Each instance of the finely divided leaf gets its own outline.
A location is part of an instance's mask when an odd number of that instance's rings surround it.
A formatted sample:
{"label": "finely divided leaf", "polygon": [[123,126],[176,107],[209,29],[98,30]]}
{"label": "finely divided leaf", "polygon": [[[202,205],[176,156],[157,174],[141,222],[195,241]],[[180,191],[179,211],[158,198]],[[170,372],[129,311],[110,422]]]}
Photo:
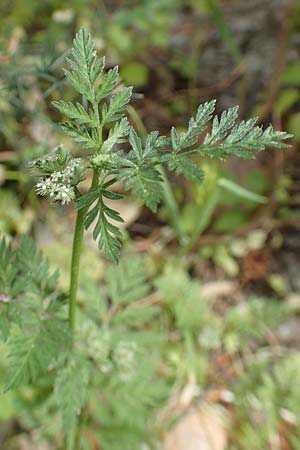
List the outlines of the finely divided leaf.
{"label": "finely divided leaf", "polygon": [[18,283],[17,276],[19,269],[15,261],[15,255],[12,248],[11,243],[4,237],[0,239],[0,305],[6,306],[14,296],[23,291],[24,287],[24,281],[22,276],[22,284]]}
{"label": "finely divided leaf", "polygon": [[62,114],[66,115],[69,119],[77,120],[79,124],[85,124],[95,128],[98,124],[97,119],[93,111],[86,111],[81,104],[77,102],[74,104],[71,102],[66,102],[61,100],[59,101],[52,101],[52,105],[56,107]]}
{"label": "finely divided leaf", "polygon": [[213,122],[212,129],[211,133],[206,135],[204,142],[205,145],[211,145],[216,143],[225,137],[229,130],[233,127],[238,116],[238,106],[230,108],[222,113],[220,119],[216,116],[214,117]]}
{"label": "finely divided leaf", "polygon": [[132,87],[128,87],[122,89],[111,97],[108,106],[105,103],[102,109],[102,123],[104,124],[112,122],[117,120],[121,118],[124,114],[126,107],[129,102],[131,98],[132,92]]}
{"label": "finely divided leaf", "polygon": [[60,408],[63,424],[64,431],[67,432],[75,428],[77,424],[80,413],[86,402],[90,375],[90,368],[88,362],[84,360],[75,360],[77,361],[72,361],[64,368],[60,371],[56,379],[54,389],[54,397]]}
{"label": "finely divided leaf", "polygon": [[99,194],[99,189],[96,189],[78,198],[75,209],[77,211],[81,210],[81,209],[86,207],[90,207],[94,201],[98,198]]}
{"label": "finely divided leaf", "polygon": [[93,235],[94,240],[98,240],[98,245],[99,249],[103,249],[106,255],[116,263],[118,262],[120,253],[122,233],[118,227],[112,223],[112,220],[118,223],[124,222],[119,213],[111,208],[105,203],[104,198],[115,200],[122,198],[120,195],[105,189],[98,189],[98,201],[87,214],[85,222],[85,229],[89,228],[93,221],[96,220]]}
{"label": "finely divided leaf", "polygon": [[132,149],[126,157],[124,157],[123,163],[124,167],[120,171],[118,175],[118,179],[124,181],[124,186],[126,190],[131,190],[134,196],[139,198],[153,211],[157,211],[157,206],[161,199],[162,195],[162,178],[160,172],[156,167],[162,159],[162,155],[160,155],[156,149],[160,146],[162,142],[159,138],[157,132],[152,132],[147,136],[145,147],[143,147],[141,140],[133,128],[131,128],[129,136],[129,141]]}
{"label": "finely divided leaf", "polygon": [[230,108],[222,113],[220,117],[214,116],[211,132],[207,133],[202,144],[195,148],[187,149],[198,143],[198,134],[205,130],[214,111],[215,105],[215,100],[200,105],[195,118],[190,119],[187,132],[180,133],[173,127],[171,131],[171,154],[165,158],[168,163],[170,168],[175,169],[176,165],[174,155],[184,154],[187,157],[196,154],[218,159],[225,159],[231,155],[246,159],[251,159],[255,158],[255,153],[263,150],[267,147],[283,148],[290,147],[285,141],[293,136],[289,134],[281,131],[274,131],[271,125],[264,131],[261,126],[256,126],[257,118],[252,118],[246,121],[236,123],[238,116],[238,107]]}
{"label": "finely divided leaf", "polygon": [[8,355],[9,367],[4,388],[4,392],[29,383],[34,383],[40,377],[48,372],[50,363],[58,358],[58,353],[66,352],[69,342],[69,331],[68,324],[64,321],[58,319],[40,320],[36,319],[35,323],[32,323],[30,331],[21,333],[11,337],[8,341],[8,347],[9,353]]}
{"label": "finely divided leaf", "polygon": [[195,118],[190,119],[187,132],[181,135],[181,148],[185,148],[195,144],[200,133],[206,129],[210,120],[215,109],[215,100],[211,100],[213,101],[206,102],[198,107],[197,113]]}
{"label": "finely divided leaf", "polygon": [[104,59],[100,60],[97,60],[97,56],[91,36],[83,27],[76,36],[73,42],[74,44],[71,53],[71,58],[66,58],[72,70],[64,70],[64,73],[71,82],[76,91],[86,96],[89,101],[94,102],[95,98],[95,85],[104,67]]}
{"label": "finely divided leaf", "polygon": [[129,142],[135,155],[136,160],[139,161],[143,159],[143,153],[142,142],[140,138],[138,136],[136,132],[132,127],[130,130],[129,138]]}
{"label": "finely divided leaf", "polygon": [[171,158],[168,162],[168,168],[171,170],[175,170],[177,174],[182,173],[188,179],[202,183],[204,179],[204,173],[200,167],[193,161],[185,156],[180,154],[175,156],[177,157]]}
{"label": "finely divided leaf", "polygon": [[101,151],[106,153],[112,150],[113,146],[120,143],[126,142],[126,137],[128,136],[130,127],[127,118],[122,118],[120,121],[115,124],[113,128],[110,129],[108,137],[104,142],[102,146]]}
{"label": "finely divided leaf", "polygon": [[91,129],[90,131],[83,125],[78,124],[73,122],[67,122],[60,124],[65,133],[74,139],[74,141],[81,144],[84,148],[89,149],[95,148],[99,147],[99,141],[98,134],[96,129]]}
{"label": "finely divided leaf", "polygon": [[106,280],[108,287],[108,292],[114,304],[127,304],[142,299],[148,294],[150,287],[146,279],[145,268],[142,261],[138,258],[128,259],[129,260],[122,261],[118,267],[109,267],[106,273]]}
{"label": "finely divided leaf", "polygon": [[270,126],[265,130],[258,126],[255,126],[257,119],[249,119],[248,121],[244,121],[234,126],[225,138],[219,142],[215,142],[215,138],[218,133],[211,140],[216,143],[212,146],[210,140],[212,134],[205,138],[203,145],[187,153],[190,154],[199,154],[201,155],[219,159],[225,159],[231,155],[246,159],[254,159],[256,152],[265,150],[266,147],[281,148],[286,148],[290,146],[284,142],[284,141],[292,137],[290,134],[279,131],[274,131],[272,126]]}
{"label": "finely divided leaf", "polygon": [[131,190],[133,195],[142,200],[145,204],[148,207],[154,212],[156,211],[158,205],[161,200],[162,194],[162,178],[160,172],[156,169],[150,166],[139,166],[139,167],[124,169],[120,174],[118,178],[120,180],[124,180],[124,186],[126,190]]}
{"label": "finely divided leaf", "polygon": [[98,104],[101,100],[109,95],[117,85],[119,81],[118,68],[118,66],[115,66],[115,67],[109,70],[108,71],[103,77],[101,84],[98,88],[95,97]]}
{"label": "finely divided leaf", "polygon": [[188,125],[188,131],[179,133],[174,126],[171,130],[171,136],[172,152],[177,153],[181,150],[185,148],[189,147],[193,145],[197,142],[198,136],[202,131],[206,129],[214,111],[215,107],[215,100],[211,101],[203,104],[199,106],[195,118],[191,118]]}

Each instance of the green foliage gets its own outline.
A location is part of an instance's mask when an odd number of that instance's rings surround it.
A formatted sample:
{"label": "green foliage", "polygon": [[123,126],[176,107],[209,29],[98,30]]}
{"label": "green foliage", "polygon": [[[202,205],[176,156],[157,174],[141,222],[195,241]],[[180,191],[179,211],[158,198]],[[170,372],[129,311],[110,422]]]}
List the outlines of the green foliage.
{"label": "green foliage", "polygon": [[235,351],[240,347],[246,351],[247,346],[251,345],[251,339],[254,339],[258,342],[265,343],[268,335],[268,330],[273,330],[288,318],[289,312],[286,305],[272,299],[260,298],[250,298],[246,304],[233,306],[227,313],[225,317],[225,336],[224,341],[228,351]]}
{"label": "green foliage", "polygon": [[128,87],[121,90],[112,96],[107,107],[104,103],[101,114],[103,124],[113,122],[123,117],[126,107],[130,100],[132,93],[132,88]]}
{"label": "green foliage", "polygon": [[210,314],[207,302],[203,299],[201,285],[195,280],[191,280],[189,276],[182,270],[176,270],[173,268],[169,273],[167,272],[156,281],[156,286],[163,295],[165,301],[175,316],[177,326],[183,333],[186,331],[199,332],[201,327],[206,322],[208,314]]}
{"label": "green foliage", "polygon": [[[100,149],[102,142],[102,128],[105,124],[116,121],[124,116],[124,112],[127,104],[130,100],[132,92],[132,88],[124,88],[110,96],[109,102],[102,105],[100,120],[99,105],[100,101],[108,97],[116,87],[119,82],[117,67],[111,69],[101,78],[105,65],[105,57],[98,59],[94,48],[94,44],[89,33],[82,28],[74,40],[74,46],[71,52],[71,57],[66,59],[70,66],[71,70],[64,69],[64,73],[71,83],[76,91],[82,94],[90,103],[90,108],[86,109],[76,101],[76,103],[60,101],[53,102],[53,105],[69,118],[71,121],[62,124],[62,129],[76,141],[88,149]],[[126,129],[123,121],[115,130],[114,135],[123,136]],[[115,138],[115,144],[119,139]]]}
{"label": "green foliage", "polygon": [[[107,267],[100,299],[97,284],[85,293],[79,313],[79,327],[72,335],[72,346],[63,306],[65,298],[57,292],[57,274],[50,274],[48,262],[29,239],[24,238],[16,251],[3,239],[0,244],[0,331],[7,353],[8,368],[4,391],[30,384],[31,394],[47,398],[44,408],[55,432],[53,447],[65,446],[64,435],[73,436],[79,425],[82,444],[86,449],[96,440],[104,450],[130,450],[152,444],[155,439],[155,411],[166,393],[161,377],[165,372],[172,383],[177,380],[171,367],[174,363],[187,368],[180,382],[190,376],[206,381],[209,352],[224,347],[232,354],[245,352],[249,338],[257,345],[266,342],[265,327],[276,327],[285,317],[285,310],[274,303],[266,306],[264,301],[250,301],[245,312],[233,307],[221,318],[203,296],[201,284],[179,269],[167,271],[157,280],[154,300],[147,297],[152,291],[142,260],[129,257],[117,267]],[[117,66],[105,71],[105,58],[98,59],[91,36],[82,28],[75,38],[65,75],[78,95],[74,101],[59,100],[52,103],[67,119],[61,127],[75,142],[87,150],[84,165],[60,148],[52,157],[40,158],[31,165],[43,176],[37,187],[37,192],[63,204],[74,199],[76,210],[83,215],[85,228],[94,227],[93,237],[111,260],[119,262],[122,235],[118,224],[124,221],[109,201],[122,199],[117,182],[122,181],[125,189],[144,202],[147,207],[156,211],[163,196],[162,166],[201,184],[205,174],[193,158],[198,155],[222,159],[232,155],[249,159],[267,146],[286,147],[285,141],[290,135],[267,128],[264,132],[253,119],[237,124],[237,108],[232,108],[215,117],[215,100],[200,105],[195,116],[189,120],[186,132],[172,127],[170,139],[153,130],[143,141],[126,119],[126,110],[132,94],[132,88],[120,86]],[[221,185],[247,200],[264,201],[260,197],[224,179]],[[80,184],[86,177],[85,169],[94,173],[89,191],[83,194]],[[43,415],[36,417],[36,431],[45,424]],[[210,208],[198,231],[205,227],[214,207]],[[164,340],[161,335],[161,323],[168,326]],[[297,371],[290,370],[289,381]],[[261,384],[268,387],[270,383],[268,379]],[[164,358],[158,359],[163,350]]]}
{"label": "green foliage", "polygon": [[148,135],[145,146],[145,148],[143,148],[141,139],[137,135],[135,131],[131,128],[129,140],[132,150],[120,160],[120,163],[124,166],[123,170],[119,172],[118,177],[119,180],[123,180],[125,189],[130,190],[136,197],[141,198],[146,205],[154,212],[157,210],[157,206],[161,199],[162,195],[162,185],[161,187],[162,178],[159,172],[155,167],[159,163],[160,154],[156,149],[160,147],[163,142],[162,138],[158,138],[158,133],[154,132]]}
{"label": "green foliage", "polygon": [[[37,250],[32,240],[26,237],[22,238],[17,252],[13,251],[10,243],[2,236],[0,243],[1,256],[0,257],[0,282],[1,300],[0,305],[1,309],[2,323],[6,323],[6,320],[13,320],[17,325],[22,326],[22,319],[25,327],[27,318],[29,323],[32,317],[36,312],[40,313],[40,309],[43,303],[54,290],[57,280],[57,273],[49,274],[49,261],[44,258],[41,252]],[[52,302],[60,301],[60,297],[55,297]],[[24,319],[20,318],[21,312]],[[7,329],[8,325],[4,327]],[[10,317],[12,313],[13,317]]]}
{"label": "green foliage", "polygon": [[95,423],[95,437],[105,450],[131,448],[137,448],[144,442],[154,439],[155,433],[153,412],[166,393],[165,383],[160,381],[155,369],[160,351],[158,344],[160,338],[158,330],[153,326],[157,320],[157,308],[140,304],[151,289],[151,285],[147,279],[145,266],[142,259],[128,254],[128,257],[117,266],[109,266],[106,271],[101,298],[93,298],[92,303],[101,302],[103,310],[101,316],[96,317],[86,302],[83,306],[83,314],[79,339],[83,342],[84,348],[89,348],[88,352],[94,363],[88,397],[88,405],[89,417],[82,429],[83,441],[86,435],[90,434],[90,422]]}
{"label": "green foliage", "polygon": [[197,143],[198,139],[198,135],[206,129],[208,123],[212,117],[213,112],[215,108],[215,100],[200,105],[195,118],[191,118],[189,122],[187,131],[180,133],[173,127],[171,131],[171,137],[172,151],[171,156],[168,162],[168,167],[170,170],[174,170],[178,173],[181,173],[189,179],[197,181],[201,183],[204,177],[204,173],[203,172],[196,163],[195,163],[179,152]]}
{"label": "green foliage", "polygon": [[1,296],[0,301],[1,319],[0,323],[2,339],[7,342],[9,367],[4,388],[5,391],[29,383],[33,383],[48,372],[52,362],[56,361],[59,355],[63,355],[67,352],[69,340],[69,331],[66,322],[60,314],[60,309],[63,304],[62,297],[55,292],[58,273],[50,273],[48,261],[29,238],[25,237],[21,239],[18,250],[13,252],[11,244],[2,238],[0,242],[0,288]]}
{"label": "green foliage", "polygon": [[[233,155],[245,158],[253,158],[256,152],[270,146],[281,148],[288,146],[283,141],[290,137],[287,133],[274,131],[271,126],[264,131],[256,125],[256,118],[236,124],[238,108],[230,108],[218,117],[213,115],[215,108],[215,99],[199,106],[195,117],[191,118],[186,131],[181,133],[172,126],[170,139],[160,135],[156,131],[149,133],[144,144],[133,128],[130,128],[126,117],[126,108],[132,94],[132,87],[119,87],[118,68],[115,67],[105,72],[105,59],[97,57],[90,34],[82,28],[76,36],[70,58],[66,58],[71,70],[64,71],[75,90],[85,98],[83,105],[75,102],[56,101],[52,104],[71,120],[62,124],[64,131],[85,148],[95,152],[90,159],[90,163],[96,183],[92,185],[88,194],[82,196],[77,192],[77,209],[87,208],[85,224],[87,228],[97,219],[93,234],[94,239],[98,239],[99,248],[104,250],[108,257],[117,262],[119,257],[121,234],[117,223],[122,221],[119,214],[106,205],[105,198],[116,199],[120,197],[109,189],[116,181],[123,181],[124,188],[143,201],[155,213],[163,195],[163,179],[160,166],[166,164],[168,169],[202,184],[204,177],[202,169],[190,157],[194,155],[204,155],[220,159]],[[203,143],[199,145],[199,135],[207,130],[213,116],[211,132],[206,133]],[[129,151],[119,149],[119,144],[126,143],[128,134]],[[110,125],[107,138],[103,140],[103,129]],[[66,202],[73,197],[73,191],[62,194],[67,198]]]}
{"label": "green foliage", "polygon": [[[205,298],[201,282],[188,276],[184,269],[170,265],[154,282],[155,290],[148,280],[146,267],[142,259],[130,254],[117,266],[113,265],[106,267],[104,280],[99,291],[98,282],[90,281],[81,305],[77,331],[74,337],[74,349],[72,356],[63,349],[69,340],[61,308],[64,299],[54,291],[58,279],[49,275],[46,260],[26,237],[17,249],[3,239],[0,246],[0,274],[2,299],[1,308],[11,307],[11,333],[6,344],[8,354],[7,389],[31,383],[31,393],[19,398],[23,406],[22,415],[37,435],[48,439],[58,448],[66,434],[74,437],[76,428],[80,425],[80,439],[82,448],[88,447],[91,437],[106,450],[139,448],[142,443],[148,443],[150,449],[155,448],[156,432],[155,424],[156,408],[160,406],[173,382],[186,383],[186,378],[193,372],[204,388],[210,382],[212,352],[226,349],[231,356],[246,357],[247,370],[240,374],[233,387],[235,411],[233,418],[239,425],[235,441],[239,443],[237,449],[244,448],[254,432],[257,413],[266,417],[264,429],[275,430],[285,413],[297,417],[298,411],[298,393],[291,394],[293,377],[297,377],[298,363],[291,357],[273,364],[272,360],[265,361],[264,354],[268,348],[269,330],[274,330],[288,318],[288,311],[284,304],[270,299],[254,298],[241,305],[231,306],[221,315],[215,311],[212,303]],[[269,436],[261,431],[256,437],[258,445],[267,447]],[[154,294],[155,306],[148,299],[148,294]],[[26,301],[31,298],[29,314]],[[22,309],[16,304],[22,298]],[[259,400],[253,402],[250,392]],[[250,350],[253,357],[247,361]],[[258,348],[256,358],[253,348]],[[4,304],[8,296],[11,300]],[[292,433],[294,440],[298,434]]]}
{"label": "green foliage", "polygon": [[63,428],[66,432],[76,427],[78,418],[83,408],[86,404],[88,389],[90,378],[90,366],[87,360],[74,359],[74,357],[65,367],[61,369],[55,381],[54,390],[54,398],[60,409],[63,424]]}
{"label": "green foliage", "polygon": [[128,304],[143,298],[148,294],[150,287],[146,280],[146,275],[144,266],[138,258],[135,258],[130,261],[124,261],[116,271],[115,268],[110,267],[106,273],[106,279],[109,295],[114,305],[123,304]]}
{"label": "green foliage", "polygon": [[52,104],[54,106],[63,114],[72,120],[76,120],[79,124],[84,125],[84,124],[88,125],[92,128],[97,127],[97,119],[93,112],[87,112],[81,104],[77,102],[74,104],[71,102],[66,102],[62,100],[58,101],[53,101]]}
{"label": "green foliage", "polygon": [[7,372],[7,378],[4,389],[4,392],[29,383],[35,383],[43,375],[47,373],[52,363],[57,360],[58,352],[66,352],[69,338],[68,330],[64,322],[58,319],[40,320],[32,320],[27,325],[31,327],[27,332],[23,329],[16,335],[12,335],[8,341],[8,359],[9,369]]}
{"label": "green foliage", "polygon": [[[240,424],[237,429],[237,439],[239,444],[238,448],[243,450],[248,448],[250,442],[255,450],[270,447],[274,434],[280,432],[284,423],[288,430],[286,435],[287,439],[290,444],[292,449],[296,449],[300,443],[299,424],[299,392],[294,381],[299,371],[299,356],[295,354],[290,354],[285,358],[272,363],[270,356],[269,354],[260,357],[251,364],[248,364],[245,371],[240,377],[235,387],[236,424]],[[260,432],[257,431],[257,423],[258,419],[260,424]]]}
{"label": "green foliage", "polygon": [[253,118],[246,121],[242,121],[240,124],[236,124],[238,113],[238,107],[228,109],[221,114],[221,117],[215,116],[213,120],[212,129],[211,133],[207,134],[202,145],[190,153],[221,159],[225,159],[229,156],[233,155],[245,159],[254,159],[256,152],[262,151],[268,146],[276,148],[284,148],[288,146],[283,141],[292,136],[284,132],[274,131],[271,125],[265,130],[258,126],[255,126],[258,118]]}
{"label": "green foliage", "polygon": [[[166,393],[165,384],[158,380],[155,369],[159,351],[157,345],[160,339],[159,330],[151,326],[156,322],[157,308],[139,304],[151,290],[143,260],[129,257],[118,266],[108,267],[100,299],[98,285],[94,286],[89,300],[87,292],[80,314],[77,334],[73,336],[74,350],[69,354],[70,343],[69,328],[64,319],[64,297],[56,292],[57,274],[50,274],[48,261],[29,238],[23,238],[16,249],[3,238],[0,242],[0,298],[2,339],[5,343],[8,369],[4,383],[4,392],[30,383],[33,395],[23,399],[27,420],[43,433],[45,423],[50,430],[54,425],[56,442],[62,441],[64,434],[73,436],[80,419],[83,442],[87,442],[91,429],[105,450],[135,447],[154,438],[153,430],[148,434],[147,422],[154,426],[152,413]],[[48,393],[43,405],[32,401],[32,396],[39,396],[39,388]],[[29,409],[31,401],[33,410]]]}
{"label": "green foliage", "polygon": [[112,224],[110,218],[117,222],[123,222],[123,220],[118,212],[107,206],[104,202],[104,197],[109,198],[112,200],[116,200],[121,197],[117,194],[104,189],[99,192],[98,201],[94,207],[88,212],[85,223],[86,229],[90,226],[94,219],[98,216],[93,233],[93,237],[96,241],[97,237],[99,249],[104,248],[106,255],[110,257],[113,261],[117,263],[119,258],[121,245],[118,239],[122,237],[122,235],[118,227]]}
{"label": "green foliage", "polygon": [[66,76],[71,82],[75,90],[85,96],[92,103],[96,101],[95,92],[96,84],[104,68],[105,60],[104,58],[98,59],[94,47],[90,34],[87,33],[85,29],[81,29],[74,41],[74,46],[71,52],[71,58],[66,58],[72,70],[63,69]]}
{"label": "green foliage", "polygon": [[77,209],[79,210],[83,208],[90,207],[95,200],[97,200],[94,206],[88,211],[85,222],[85,227],[89,228],[96,218],[96,222],[93,233],[93,238],[98,241],[99,249],[104,249],[106,255],[110,257],[116,264],[119,258],[121,245],[119,239],[122,235],[118,227],[111,223],[111,220],[118,222],[123,222],[123,220],[118,212],[107,206],[104,201],[105,197],[111,200],[117,200],[123,197],[120,195],[106,189],[110,186],[111,182],[108,182],[101,186],[96,190],[80,198],[77,204]]}

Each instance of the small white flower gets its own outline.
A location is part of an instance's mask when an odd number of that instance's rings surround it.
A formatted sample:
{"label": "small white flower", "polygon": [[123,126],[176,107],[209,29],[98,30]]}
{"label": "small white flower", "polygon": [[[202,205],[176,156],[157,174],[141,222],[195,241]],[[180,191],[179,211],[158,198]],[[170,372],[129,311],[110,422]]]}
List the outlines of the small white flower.
{"label": "small white flower", "polygon": [[62,184],[57,186],[57,191],[55,196],[55,200],[58,201],[60,201],[62,204],[63,205],[70,203],[71,201],[75,199],[75,192],[73,188],[68,186],[62,185]]}
{"label": "small white flower", "polygon": [[41,179],[41,181],[37,183],[36,187],[36,191],[38,195],[44,196],[48,195],[51,191],[52,187],[51,185],[52,185],[51,181],[47,178],[43,179]]}
{"label": "small white flower", "polygon": [[61,183],[63,181],[64,177],[64,173],[59,171],[57,172],[53,172],[55,173],[51,174],[51,180],[56,183]]}
{"label": "small white flower", "polygon": [[74,187],[84,178],[84,168],[81,158],[72,159],[70,155],[63,153],[60,147],[54,154],[46,157],[37,159],[31,163],[31,167],[37,166],[40,170],[45,171],[46,175],[42,178],[41,178],[37,184],[36,189],[37,194],[43,196],[49,195],[50,199],[54,202],[59,202],[63,205],[70,203],[71,201],[75,199],[75,191]]}
{"label": "small white flower", "polygon": [[120,378],[124,381],[129,381],[134,376],[136,364],[136,358],[137,346],[136,342],[130,341],[120,341],[114,351],[113,358],[118,368]]}

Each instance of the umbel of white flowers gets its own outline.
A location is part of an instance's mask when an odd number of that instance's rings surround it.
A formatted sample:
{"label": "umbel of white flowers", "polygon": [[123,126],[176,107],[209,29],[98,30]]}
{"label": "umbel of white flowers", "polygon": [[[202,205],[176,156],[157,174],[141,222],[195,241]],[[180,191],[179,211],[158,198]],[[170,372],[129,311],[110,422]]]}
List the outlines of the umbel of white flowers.
{"label": "umbel of white flowers", "polygon": [[38,181],[36,187],[37,194],[43,196],[49,196],[53,202],[59,202],[64,205],[75,199],[76,195],[75,191],[75,187],[85,176],[85,171],[82,160],[81,158],[74,158],[68,153],[63,150],[60,145],[52,155],[48,155],[42,158],[38,158],[30,163],[30,167],[35,170],[36,170],[42,175]]}

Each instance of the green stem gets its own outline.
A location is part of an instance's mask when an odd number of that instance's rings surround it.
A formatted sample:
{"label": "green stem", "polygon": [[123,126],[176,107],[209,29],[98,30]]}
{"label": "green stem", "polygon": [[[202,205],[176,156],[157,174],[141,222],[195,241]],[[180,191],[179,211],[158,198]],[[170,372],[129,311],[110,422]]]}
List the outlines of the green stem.
{"label": "green stem", "polygon": [[163,192],[164,204],[168,212],[168,216],[171,223],[181,244],[185,244],[187,239],[185,231],[182,223],[179,209],[170,184],[167,177],[164,169],[162,165],[158,167],[163,179]]}
{"label": "green stem", "polygon": [[196,379],[197,370],[196,361],[196,355],[194,343],[193,336],[192,332],[189,330],[184,330],[183,335],[185,347],[187,359],[187,368],[189,373],[188,374],[191,379]]}
{"label": "green stem", "polygon": [[201,212],[201,216],[193,233],[189,240],[186,244],[182,246],[179,252],[179,256],[188,253],[192,248],[198,239],[202,234],[210,222],[211,219],[219,200],[221,191],[218,185],[216,187],[208,199],[203,208]]}
{"label": "green stem", "polygon": [[84,415],[82,411],[79,417],[77,427],[74,439],[74,445],[72,449],[73,450],[80,450],[81,444],[82,426],[83,428]]}
{"label": "green stem", "polygon": [[236,65],[240,65],[243,61],[243,56],[233,33],[228,25],[221,8],[218,0],[205,0],[206,5],[212,17],[215,22],[219,32],[233,60]]}
{"label": "green stem", "polygon": [[[84,222],[88,207],[79,210],[76,221],[73,242],[71,265],[70,287],[69,294],[69,325],[72,332],[74,332],[75,327],[76,315],[76,304],[78,285],[80,264],[80,260],[82,249],[83,238],[84,232]],[[98,184],[98,173],[94,170],[93,177],[91,186],[90,191],[96,188]]]}
{"label": "green stem", "polygon": [[80,259],[82,248],[83,237],[84,231],[84,222],[86,211],[85,207],[78,212],[76,222],[74,235],[72,252],[71,269],[70,289],[69,296],[69,322],[70,328],[73,332],[75,328],[76,306],[76,302],[78,286],[79,273],[80,263]]}

